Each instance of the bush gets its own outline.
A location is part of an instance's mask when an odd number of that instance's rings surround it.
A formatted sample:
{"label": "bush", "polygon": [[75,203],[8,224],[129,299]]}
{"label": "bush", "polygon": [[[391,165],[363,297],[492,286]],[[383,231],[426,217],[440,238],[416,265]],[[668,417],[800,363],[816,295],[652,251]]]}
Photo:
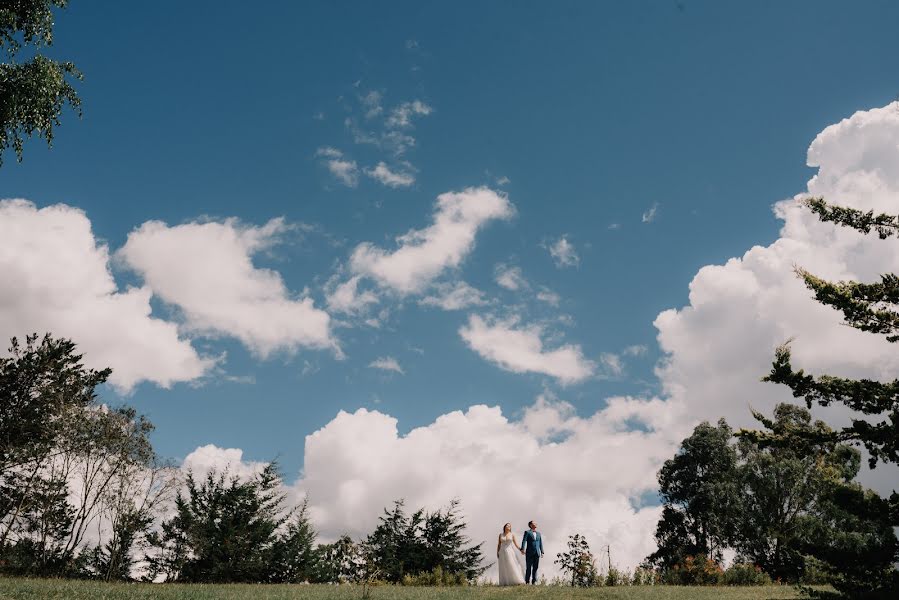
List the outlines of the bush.
{"label": "bush", "polygon": [[630,579],[627,571],[621,570],[615,567],[611,567],[603,580],[603,585],[608,586],[625,586],[630,584]]}
{"label": "bush", "polygon": [[724,572],[719,563],[702,554],[695,556],[686,556],[681,562],[666,570],[662,578],[662,583],[674,585],[717,585],[723,582]]}
{"label": "bush", "polygon": [[759,566],[748,563],[735,563],[724,572],[723,581],[724,585],[742,586],[767,585],[772,583],[770,576],[762,570]]}
{"label": "bush", "polygon": [[631,585],[655,585],[661,583],[660,574],[655,570],[643,567],[636,567],[631,578]]}
{"label": "bush", "polygon": [[831,578],[824,564],[819,560],[811,556],[805,556],[804,561],[803,568],[799,583],[805,585],[825,585],[831,583]]}

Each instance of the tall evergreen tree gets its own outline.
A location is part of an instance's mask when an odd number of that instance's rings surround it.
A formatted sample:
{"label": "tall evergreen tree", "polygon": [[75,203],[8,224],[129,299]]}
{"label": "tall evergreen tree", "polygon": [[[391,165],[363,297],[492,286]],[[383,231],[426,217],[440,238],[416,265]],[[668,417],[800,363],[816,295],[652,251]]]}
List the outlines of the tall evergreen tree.
{"label": "tall evergreen tree", "polygon": [[430,573],[439,568],[445,574],[461,574],[469,581],[474,580],[487,569],[482,564],[481,544],[474,545],[464,533],[466,526],[456,501],[452,501],[446,509],[428,513],[422,508],[409,515],[405,513],[403,500],[396,500],[392,510],[385,509],[378,525],[365,541],[365,546],[369,549],[381,577],[392,582],[401,582],[406,575],[414,576],[424,573]]}
{"label": "tall evergreen tree", "polygon": [[312,564],[312,544],[315,536],[308,522],[305,507],[292,511],[286,509],[281,477],[275,462],[267,464],[255,477],[245,479],[212,470],[200,483],[188,473],[185,493],[180,491],[175,500],[175,515],[161,525],[161,531],[149,537],[155,549],[148,558],[151,579],[160,575],[169,580],[212,583],[247,582],[290,582],[307,578]]}
{"label": "tall evergreen tree", "polygon": [[[802,398],[810,409],[813,405],[827,406],[836,403],[842,404],[865,418],[852,418],[850,425],[834,430],[808,431],[791,427],[775,433],[759,434],[755,438],[761,442],[784,442],[798,446],[822,443],[850,442],[862,445],[870,454],[869,464],[873,468],[879,462],[899,463],[899,379],[887,382],[822,375],[808,375],[801,369],[793,370],[789,342],[776,349],[772,371],[762,380],[789,386],[795,398]],[[862,331],[884,335],[889,343],[899,341],[899,277],[893,273],[882,274],[880,283],[864,283],[853,281],[829,282],[800,267],[796,267],[796,272],[820,303],[841,311],[847,324]],[[826,546],[817,554],[842,576],[835,584],[838,590],[851,597],[899,597],[899,575],[893,565],[899,558],[899,549],[894,549],[892,556],[870,555],[862,545],[847,544],[838,552],[829,552]],[[832,205],[821,198],[809,198],[803,202],[823,222],[831,222],[866,234],[875,233],[882,241],[899,234],[899,216]],[[869,492],[847,487],[842,493],[834,495],[834,524],[852,525],[857,522],[870,523],[872,505],[879,506],[879,513],[894,526],[899,526],[899,495],[894,491],[889,501],[879,501]],[[878,557],[878,564],[863,564]]]}

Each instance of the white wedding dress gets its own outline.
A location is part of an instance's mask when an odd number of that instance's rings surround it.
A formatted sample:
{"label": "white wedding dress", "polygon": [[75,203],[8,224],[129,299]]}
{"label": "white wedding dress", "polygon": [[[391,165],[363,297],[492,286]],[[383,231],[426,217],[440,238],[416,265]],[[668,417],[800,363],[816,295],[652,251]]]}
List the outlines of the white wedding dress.
{"label": "white wedding dress", "polygon": [[498,583],[503,586],[514,585],[521,585],[525,584],[523,570],[519,558],[520,550],[514,545],[513,534],[500,537],[500,547],[498,559]]}

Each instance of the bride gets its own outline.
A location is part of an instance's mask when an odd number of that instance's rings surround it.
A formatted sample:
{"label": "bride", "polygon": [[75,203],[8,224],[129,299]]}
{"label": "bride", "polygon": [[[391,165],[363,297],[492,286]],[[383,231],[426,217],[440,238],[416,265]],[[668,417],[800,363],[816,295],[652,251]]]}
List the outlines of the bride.
{"label": "bride", "polygon": [[497,551],[499,578],[498,584],[503,586],[510,585],[523,585],[525,582],[521,566],[517,554],[522,552],[519,548],[517,541],[511,531],[511,523],[506,523],[503,528],[503,532],[499,535],[498,542]]}

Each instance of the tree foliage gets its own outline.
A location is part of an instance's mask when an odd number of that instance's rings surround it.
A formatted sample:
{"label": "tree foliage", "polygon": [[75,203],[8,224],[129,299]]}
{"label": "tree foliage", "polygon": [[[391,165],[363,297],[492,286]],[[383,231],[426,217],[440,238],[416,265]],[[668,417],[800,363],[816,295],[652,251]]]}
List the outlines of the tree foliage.
{"label": "tree foliage", "polygon": [[[773,578],[785,581],[799,581],[805,573],[806,556],[810,550],[812,532],[821,529],[828,519],[829,497],[836,490],[851,483],[859,471],[861,454],[855,449],[842,444],[760,445],[751,437],[738,432],[740,502],[737,516],[734,546],[742,560],[757,566]],[[756,418],[773,434],[787,430],[819,433],[826,438],[830,430],[822,421],[812,421],[810,412],[804,408],[789,404],[775,406],[773,421],[757,413]]]}
{"label": "tree foliage", "polygon": [[[40,340],[36,334],[27,336],[24,346],[13,337],[8,357],[0,358],[0,556],[5,572],[27,575],[73,575],[127,580],[133,565],[134,549],[155,518],[153,508],[164,497],[170,469],[159,463],[148,438],[154,426],[131,407],[110,408],[98,402],[97,387],[105,382],[111,371],[87,369],[73,342],[46,335]],[[113,533],[94,548],[89,548],[87,533],[100,523],[108,524]]]}
{"label": "tree foliage", "polygon": [[179,491],[175,499],[175,515],[161,524],[161,530],[150,537],[154,550],[148,557],[151,579],[161,576],[170,581],[213,583],[252,582],[291,582],[308,580],[312,565],[312,550],[315,534],[308,521],[305,504],[292,509],[286,507],[281,478],[276,463],[271,462],[253,477],[243,479],[226,471],[212,470],[199,482],[191,472],[187,474],[184,490]]}
{"label": "tree foliage", "polygon": [[392,510],[385,509],[378,525],[365,541],[365,545],[370,549],[380,575],[389,582],[401,582],[406,575],[419,575],[423,573],[430,573],[439,568],[445,574],[463,574],[466,580],[473,581],[488,568],[482,565],[481,544],[474,545],[464,532],[466,525],[460,512],[458,501],[454,500],[444,509],[431,512],[419,509],[409,515],[405,513],[403,500],[396,500]]}
{"label": "tree foliage", "polygon": [[738,502],[737,453],[731,444],[732,430],[722,418],[715,427],[705,421],[697,426],[691,435],[683,441],[677,455],[665,462],[658,475],[661,497],[663,501],[663,513],[656,530],[657,551],[647,558],[648,563],[666,569],[680,563],[688,556],[704,555],[720,561],[724,549],[728,548],[735,532],[735,513]]}
{"label": "tree foliage", "polygon": [[[720,564],[725,550],[734,550],[743,575],[751,575],[754,581],[765,577],[752,575],[756,567],[771,577],[790,582],[805,581],[809,567],[816,570],[821,559],[830,581],[841,582],[871,580],[876,575],[886,573],[896,547],[887,502],[854,482],[862,461],[858,449],[832,441],[831,429],[821,421],[813,421],[807,408],[783,403],[777,406],[771,419],[755,413],[765,429],[760,432],[740,431],[735,444],[730,427],[722,419],[716,428],[702,422],[684,442],[675,457],[666,462],[658,475],[664,504],[656,535],[659,549],[646,560],[662,571],[664,581],[682,584],[716,583],[728,579]],[[784,437],[784,432],[808,433],[793,444]]]}
{"label": "tree foliage", "polygon": [[[5,55],[5,62],[0,63],[0,166],[2,166],[2,153],[12,147],[21,162],[25,139],[37,135],[52,145],[55,127],[59,126],[62,110],[67,104],[80,115],[81,101],[70,80],[79,80],[83,77],[72,62],[54,60],[40,53],[41,49],[50,46],[53,41],[53,9],[67,7],[68,0],[0,0],[0,49]],[[16,59],[25,48],[32,50],[29,57],[21,62]]]}
{"label": "tree foliage", "polygon": [[567,551],[558,553],[554,563],[559,565],[560,570],[570,578],[571,587],[590,587],[594,585],[598,573],[594,557],[587,541],[583,535],[577,533],[570,536],[567,542]]}

